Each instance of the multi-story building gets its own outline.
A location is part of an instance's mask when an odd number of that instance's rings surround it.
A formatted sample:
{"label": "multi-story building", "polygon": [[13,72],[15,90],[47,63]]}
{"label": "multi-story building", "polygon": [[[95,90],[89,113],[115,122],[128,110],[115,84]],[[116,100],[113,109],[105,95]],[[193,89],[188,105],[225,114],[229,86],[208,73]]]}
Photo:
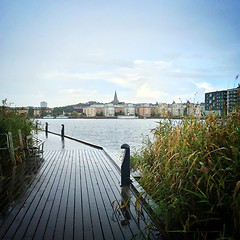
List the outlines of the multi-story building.
{"label": "multi-story building", "polygon": [[114,117],[115,115],[115,109],[113,104],[109,103],[110,104],[105,104],[103,109],[103,113],[105,117]]}
{"label": "multi-story building", "polygon": [[128,103],[124,105],[123,110],[124,114],[127,116],[134,116],[135,114],[135,108],[133,104],[129,103]]}
{"label": "multi-story building", "polygon": [[205,93],[205,109],[206,113],[209,113],[211,111],[216,113],[217,115],[222,116],[227,107],[227,90],[222,90],[224,91],[217,91],[213,92]]}
{"label": "multi-story building", "polygon": [[186,107],[187,107],[187,105],[182,103],[176,103],[174,102],[169,108],[169,113],[170,111],[172,115],[177,117],[181,117],[184,116]]}
{"label": "multi-story building", "polygon": [[155,112],[155,115],[162,117],[165,117],[167,114],[168,108],[168,104],[164,103],[158,103],[158,105],[154,108]]}
{"label": "multi-story building", "polygon": [[136,114],[137,115],[140,117],[151,117],[152,111],[152,106],[151,108],[149,104],[143,104],[135,108]]}
{"label": "multi-story building", "polygon": [[240,84],[237,88],[229,89],[227,91],[227,113],[228,113],[233,110],[233,108],[239,104],[240,102]]}
{"label": "multi-story building", "polygon": [[95,117],[96,115],[96,107],[89,106],[89,107],[84,108],[83,111],[85,113],[87,117]]}
{"label": "multi-story building", "polygon": [[228,113],[232,111],[234,107],[238,105],[240,102],[240,86],[239,86],[236,88],[221,91],[217,91],[213,92],[205,93],[205,109],[206,113],[209,113],[211,111],[216,113],[217,115],[222,116],[224,112]]}

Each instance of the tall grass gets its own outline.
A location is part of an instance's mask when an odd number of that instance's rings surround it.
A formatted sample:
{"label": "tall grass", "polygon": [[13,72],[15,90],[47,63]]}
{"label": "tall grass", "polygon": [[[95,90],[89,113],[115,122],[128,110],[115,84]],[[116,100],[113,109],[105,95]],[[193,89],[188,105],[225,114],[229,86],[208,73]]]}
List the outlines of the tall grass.
{"label": "tall grass", "polygon": [[[6,100],[3,101],[3,106],[0,107],[0,134],[4,134],[10,132],[12,133],[13,138],[13,142],[14,148],[18,147],[20,143],[19,141],[18,130],[21,130],[22,136],[24,140],[26,136],[30,135],[32,130],[34,129],[34,125],[33,121],[29,119],[26,115],[22,115],[14,111],[7,107]],[[0,164],[3,166],[8,165],[12,162],[10,162],[10,157],[8,151],[4,150],[0,150]],[[1,136],[0,141],[0,147],[6,147],[6,138]],[[21,157],[19,152],[16,152],[16,156],[17,160],[21,161]]]}
{"label": "tall grass", "polygon": [[188,239],[240,239],[240,111],[237,111],[222,119],[217,118],[213,115],[207,117],[203,120],[196,118],[185,118],[177,125],[168,120],[162,122],[153,130],[154,138],[152,142],[148,140],[141,150],[133,155],[133,159],[136,167],[142,171],[141,183],[146,190],[155,200],[158,206],[156,210],[156,217],[164,220],[165,233],[178,232],[182,232],[184,237]]}

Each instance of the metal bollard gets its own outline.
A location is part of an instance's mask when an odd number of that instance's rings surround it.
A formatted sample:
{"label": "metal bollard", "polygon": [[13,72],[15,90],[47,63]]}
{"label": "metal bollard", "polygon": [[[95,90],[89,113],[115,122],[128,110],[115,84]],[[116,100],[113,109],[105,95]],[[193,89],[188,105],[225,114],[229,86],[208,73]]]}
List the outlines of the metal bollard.
{"label": "metal bollard", "polygon": [[47,139],[48,137],[48,123],[46,121],[45,130],[45,135]]}
{"label": "metal bollard", "polygon": [[130,175],[130,146],[127,144],[123,144],[121,147],[121,149],[125,149],[125,155],[122,163],[121,170],[121,187],[125,186],[129,186],[131,184]]}
{"label": "metal bollard", "polygon": [[64,138],[64,124],[60,125],[62,126],[61,133],[61,137]]}
{"label": "metal bollard", "polygon": [[45,130],[46,134],[48,131],[48,123],[46,121]]}

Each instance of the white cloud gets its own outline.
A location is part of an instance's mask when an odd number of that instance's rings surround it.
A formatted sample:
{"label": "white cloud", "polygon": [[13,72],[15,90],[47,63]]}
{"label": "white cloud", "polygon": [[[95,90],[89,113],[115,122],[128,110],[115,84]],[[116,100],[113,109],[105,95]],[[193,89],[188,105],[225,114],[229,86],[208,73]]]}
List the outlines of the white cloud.
{"label": "white cloud", "polygon": [[144,84],[137,89],[136,97],[138,97],[144,99],[159,99],[161,97],[167,96],[167,94],[163,92],[157,91],[159,90],[154,90],[149,87],[147,83]]}
{"label": "white cloud", "polygon": [[216,87],[215,89],[210,83],[205,82],[201,82],[199,83],[195,83],[197,87],[197,88],[205,90],[204,91],[204,93],[209,92],[216,91]]}
{"label": "white cloud", "polygon": [[[171,62],[163,61],[156,61],[136,60],[127,66],[103,71],[80,72],[76,73],[66,72],[54,72],[46,74],[45,78],[49,80],[65,82],[65,86],[69,86],[73,85],[77,88],[69,88],[65,90],[62,90],[62,93],[81,98],[87,101],[98,98],[98,101],[103,101],[107,98],[99,90],[96,83],[103,84],[106,82],[106,90],[108,87],[108,83],[115,84],[117,92],[120,86],[123,95],[125,98],[121,101],[144,102],[172,102],[173,100],[177,101],[180,99],[191,99],[195,98],[195,94],[199,89],[199,93],[204,89],[208,91],[213,88],[208,82],[195,83],[194,79],[199,79],[199,72],[189,72],[184,69],[179,70],[179,66],[174,66]],[[84,82],[89,83],[83,89],[79,86]],[[109,93],[108,97],[112,98],[113,92]],[[93,80],[95,85],[90,85]],[[200,101],[202,101],[203,97],[202,95]],[[92,86],[91,89],[87,86]]]}

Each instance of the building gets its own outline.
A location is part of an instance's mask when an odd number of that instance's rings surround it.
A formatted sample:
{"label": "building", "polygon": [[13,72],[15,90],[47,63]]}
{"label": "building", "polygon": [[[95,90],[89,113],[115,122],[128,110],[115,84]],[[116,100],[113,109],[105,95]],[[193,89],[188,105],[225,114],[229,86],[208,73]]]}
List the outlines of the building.
{"label": "building", "polygon": [[123,110],[124,114],[127,116],[135,116],[135,108],[133,104],[129,103],[128,103],[124,105]]}
{"label": "building", "polygon": [[205,93],[205,109],[206,113],[209,113],[210,111],[215,112],[218,116],[222,116],[225,110],[226,110],[227,94],[227,90],[222,90],[224,91],[217,91],[213,92]]}
{"label": "building", "polygon": [[176,117],[183,117],[185,114],[185,110],[187,106],[187,104],[180,103],[176,103],[174,102],[169,108],[169,113],[170,111],[172,115]]}
{"label": "building", "polygon": [[205,93],[205,109],[206,113],[213,112],[215,112],[218,116],[222,116],[224,113],[224,112],[228,113],[232,111],[240,102],[240,86],[239,86],[236,88],[221,91],[217,91],[213,92]]}
{"label": "building", "polygon": [[151,117],[152,111],[152,106],[151,108],[149,104],[144,104],[135,108],[136,114],[137,116],[142,117]]}
{"label": "building", "polygon": [[103,113],[105,117],[114,117],[115,115],[115,109],[113,104],[111,103],[107,104],[105,104],[103,109]]}
{"label": "building", "polygon": [[88,117],[96,117],[96,107],[89,106],[89,107],[84,108],[83,111],[86,115]]}
{"label": "building", "polygon": [[40,103],[40,107],[43,108],[47,108],[47,102],[43,101],[41,102]]}
{"label": "building", "polygon": [[239,84],[237,88],[229,89],[227,91],[227,113],[231,112],[234,108],[235,107],[238,105],[239,105],[240,101],[240,86]]}

